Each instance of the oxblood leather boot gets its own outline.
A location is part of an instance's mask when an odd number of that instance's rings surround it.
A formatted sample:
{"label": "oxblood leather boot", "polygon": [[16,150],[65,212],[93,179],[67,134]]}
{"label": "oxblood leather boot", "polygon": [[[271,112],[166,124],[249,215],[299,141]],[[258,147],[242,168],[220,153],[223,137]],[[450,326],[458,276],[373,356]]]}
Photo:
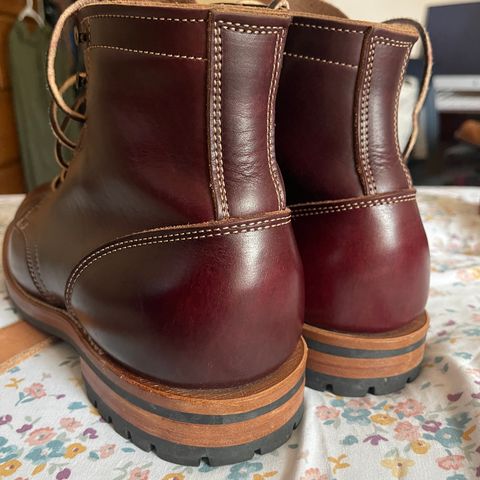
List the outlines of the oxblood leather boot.
{"label": "oxblood leather boot", "polygon": [[339,395],[361,396],[367,393],[382,394],[398,390],[418,375],[424,352],[424,344],[428,323],[425,308],[429,285],[429,252],[409,172],[398,144],[397,122],[399,95],[411,48],[417,39],[417,33],[408,26],[359,22],[318,15],[294,14],[288,37],[277,102],[277,156],[284,178],[296,236],[305,271],[306,306],[304,334],[309,348],[307,368],[307,386],[320,390],[328,389]]}
{"label": "oxblood leather boot", "polygon": [[67,18],[74,17],[86,67],[86,122],[67,175],[27,196],[7,231],[4,247],[4,266],[8,290],[15,305],[31,323],[68,341],[78,350],[89,398],[119,433],[146,450],[153,449],[162,459],[194,466],[204,459],[214,466],[248,459],[256,452],[268,452],[285,442],[301,419],[306,351],[301,335],[304,314],[303,273],[285,201],[284,186],[276,164],[273,141],[275,99],[289,17],[284,13],[259,8],[187,6],[89,0],[77,2],[62,15],[54,32],[48,61],[50,86],[57,104],[73,118],[85,121],[85,116],[65,104],[54,81],[53,68],[56,44]]}

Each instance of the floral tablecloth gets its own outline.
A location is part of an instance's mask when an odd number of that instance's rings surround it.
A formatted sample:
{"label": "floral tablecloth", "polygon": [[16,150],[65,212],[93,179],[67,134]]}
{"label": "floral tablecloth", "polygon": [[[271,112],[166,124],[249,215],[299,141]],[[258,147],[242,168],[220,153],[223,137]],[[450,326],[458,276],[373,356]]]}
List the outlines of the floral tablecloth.
{"label": "floral tablecloth", "polygon": [[[428,310],[432,318],[423,372],[417,380],[398,393],[384,396],[349,399],[307,389],[305,418],[286,445],[274,452],[237,465],[213,468],[203,464],[198,468],[176,466],[142,451],[115,433],[88,402],[80,373],[78,357],[70,347],[60,342],[48,346],[0,374],[0,478],[16,479],[189,480],[263,480],[392,479],[460,480],[480,478],[480,217],[479,212],[480,188],[419,188],[419,201],[430,243],[432,258],[432,279]],[[0,327],[12,327],[18,319],[3,291],[0,297]],[[20,197],[0,197],[0,232],[11,217]]]}

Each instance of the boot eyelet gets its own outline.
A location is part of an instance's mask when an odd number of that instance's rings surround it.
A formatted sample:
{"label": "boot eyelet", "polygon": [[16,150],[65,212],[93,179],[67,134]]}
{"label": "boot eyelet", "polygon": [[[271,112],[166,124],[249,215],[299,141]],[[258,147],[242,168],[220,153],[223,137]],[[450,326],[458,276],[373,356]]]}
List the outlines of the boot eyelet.
{"label": "boot eyelet", "polygon": [[76,24],[73,29],[74,41],[76,46],[78,46],[82,43],[84,43],[88,42],[89,38],[89,36],[88,32],[81,32]]}
{"label": "boot eyelet", "polygon": [[82,72],[76,74],[75,86],[76,90],[80,90],[84,88],[86,86],[87,82],[87,77],[86,73]]}

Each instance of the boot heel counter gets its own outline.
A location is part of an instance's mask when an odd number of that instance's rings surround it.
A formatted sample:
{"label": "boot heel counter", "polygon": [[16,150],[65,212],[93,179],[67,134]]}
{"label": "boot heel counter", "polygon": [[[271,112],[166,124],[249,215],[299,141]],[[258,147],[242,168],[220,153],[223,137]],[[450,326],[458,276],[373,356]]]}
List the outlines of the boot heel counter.
{"label": "boot heel counter", "polygon": [[303,280],[301,264],[290,223],[290,213],[286,211],[280,214],[240,221],[218,222],[181,228],[164,229],[132,235],[95,251],[81,262],[72,275],[67,288],[66,298],[69,309],[99,346],[116,359],[134,370],[164,382],[178,385],[211,387],[245,383],[272,371],[290,355],[298,341],[303,323]]}
{"label": "boot heel counter", "polygon": [[307,311],[305,321],[313,325],[342,331],[361,332],[379,332],[400,328],[423,312],[428,295],[430,266],[428,245],[413,191],[405,191],[400,193],[332,202],[305,204],[292,207],[295,231],[304,266]]}

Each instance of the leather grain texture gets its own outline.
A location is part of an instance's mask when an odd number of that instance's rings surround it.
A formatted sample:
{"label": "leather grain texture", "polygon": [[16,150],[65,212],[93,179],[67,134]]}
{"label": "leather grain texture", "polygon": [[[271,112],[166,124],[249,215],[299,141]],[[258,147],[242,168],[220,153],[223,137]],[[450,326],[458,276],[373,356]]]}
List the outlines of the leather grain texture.
{"label": "leather grain texture", "polygon": [[413,193],[409,191],[397,194],[355,199],[306,207],[293,207],[295,232],[305,271],[306,323],[336,330],[363,333],[381,332],[396,329],[414,319],[423,312],[428,295],[429,275],[429,258],[427,242]]}
{"label": "leather grain texture", "polygon": [[[117,359],[126,365],[168,383],[178,384],[180,378],[182,386],[217,386],[248,381],[274,369],[293,351],[300,335],[303,323],[300,314],[303,310],[303,280],[294,237],[287,216],[276,217],[179,230],[154,231],[122,238],[117,246],[101,252],[84,264],[77,280],[67,286],[67,300],[72,287],[71,307],[94,340],[108,352],[114,352]],[[112,283],[112,277],[122,280]]]}

